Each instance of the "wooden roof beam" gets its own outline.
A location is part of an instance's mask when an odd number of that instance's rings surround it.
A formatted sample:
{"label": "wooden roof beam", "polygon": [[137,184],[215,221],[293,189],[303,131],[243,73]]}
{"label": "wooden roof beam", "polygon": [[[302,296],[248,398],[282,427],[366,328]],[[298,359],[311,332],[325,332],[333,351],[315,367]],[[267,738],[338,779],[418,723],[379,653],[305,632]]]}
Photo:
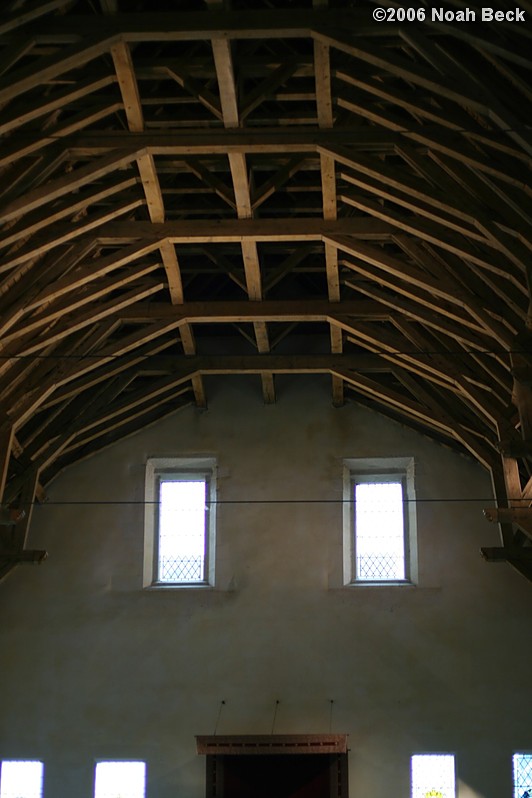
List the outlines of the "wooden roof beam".
{"label": "wooden roof beam", "polygon": [[[220,95],[220,100],[224,124],[226,128],[238,127],[241,123],[239,112],[237,92],[230,41],[224,40],[213,40],[212,44]],[[229,164],[232,177],[237,214],[239,219],[253,219],[253,211],[246,157],[244,153],[229,153]],[[260,301],[263,295],[262,291],[260,261],[256,242],[243,240],[241,244],[247,293],[251,301]],[[268,353],[270,348],[267,328],[265,322],[255,322],[253,327],[259,353]],[[264,372],[261,376],[265,403],[270,404],[275,401],[273,374]]]}
{"label": "wooden roof beam", "polygon": [[[316,96],[318,123],[321,129],[331,129],[334,123],[332,93],[331,88],[331,71],[329,47],[318,41],[314,41],[314,52]],[[322,192],[323,218],[327,220],[337,219],[336,165],[334,158],[325,153],[320,153],[320,165]],[[327,241],[324,248],[328,293],[329,301],[336,302],[340,301],[340,286],[337,248]],[[341,353],[343,348],[343,338],[341,330],[337,325],[331,325],[330,330],[331,352],[336,353]],[[344,401],[343,381],[337,376],[333,374],[332,381],[333,405],[338,406],[343,405]]]}

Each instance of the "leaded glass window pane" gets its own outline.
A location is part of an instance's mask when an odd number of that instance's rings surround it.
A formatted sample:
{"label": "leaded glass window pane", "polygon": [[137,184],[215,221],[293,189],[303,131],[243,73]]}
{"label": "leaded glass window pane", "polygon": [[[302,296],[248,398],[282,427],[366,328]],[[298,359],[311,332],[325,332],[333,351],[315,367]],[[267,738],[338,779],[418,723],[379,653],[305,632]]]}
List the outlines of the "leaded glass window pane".
{"label": "leaded glass window pane", "polygon": [[159,531],[158,554],[158,581],[164,583],[197,583],[205,581],[206,518],[207,483],[205,479],[175,479],[161,479],[159,489]]}
{"label": "leaded glass window pane", "polygon": [[405,556],[405,541],[403,487],[401,482],[357,482],[354,487],[355,517],[355,537],[356,579],[362,581],[398,581],[406,579]]}
{"label": "leaded glass window pane", "polygon": [[532,753],[516,753],[513,757],[513,770],[514,792],[514,798],[532,798]]}
{"label": "leaded glass window pane", "polygon": [[455,769],[454,756],[447,754],[425,754],[412,756],[411,764],[412,782],[412,798],[455,798],[456,791],[455,782]]}
{"label": "leaded glass window pane", "polygon": [[145,794],[146,767],[144,762],[132,761],[107,761],[96,764],[95,783],[95,798],[144,798]]}
{"label": "leaded glass window pane", "polygon": [[39,761],[29,760],[6,760],[1,763],[0,776],[0,798],[41,798],[42,794],[43,770],[43,763]]}

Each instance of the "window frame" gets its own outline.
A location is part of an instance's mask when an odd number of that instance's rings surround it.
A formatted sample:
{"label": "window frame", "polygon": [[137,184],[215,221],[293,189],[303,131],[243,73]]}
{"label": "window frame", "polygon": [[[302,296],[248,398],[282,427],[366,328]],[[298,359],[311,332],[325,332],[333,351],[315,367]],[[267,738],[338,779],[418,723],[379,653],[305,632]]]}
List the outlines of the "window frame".
{"label": "window frame", "polygon": [[[189,457],[149,457],[146,463],[145,486],[145,534],[143,584],[144,588],[168,589],[213,588],[215,581],[216,484],[216,458],[208,456],[191,456]],[[196,581],[168,581],[159,579],[159,545],[160,541],[159,528],[160,519],[159,506],[160,485],[165,477],[170,481],[205,481],[206,489],[206,498],[203,573],[203,579]]]}
{"label": "window frame", "polygon": [[453,782],[454,790],[451,798],[455,798],[458,794],[457,762],[457,758],[455,752],[443,751],[434,751],[428,752],[417,752],[411,755],[410,760],[410,794],[411,798],[415,798],[414,793],[414,780],[413,776],[414,772],[414,758],[420,758],[443,757],[452,759],[453,769]]}
{"label": "window frame", "polygon": [[[530,759],[532,762],[532,751],[521,750],[519,751],[514,751],[512,757],[512,797],[518,796],[518,798],[522,798],[517,791],[519,789],[523,789],[523,786],[517,784],[517,771],[516,760],[519,758]],[[527,789],[525,786],[525,790]],[[532,790],[531,793],[532,796]]]}
{"label": "window frame", "polygon": [[[343,522],[344,586],[392,586],[413,585],[417,583],[418,574],[417,561],[417,535],[415,501],[415,488],[414,479],[415,465],[413,457],[398,457],[394,458],[349,458],[344,460],[343,479]],[[405,579],[362,579],[357,576],[356,557],[356,504],[353,491],[358,483],[401,483],[403,494],[403,535],[405,574]]]}
{"label": "window frame", "polygon": [[93,777],[93,788],[92,793],[94,798],[98,798],[96,790],[98,785],[98,767],[101,765],[126,765],[130,764],[143,765],[143,798],[146,798],[147,790],[147,778],[148,774],[146,761],[138,759],[97,759],[94,764]]}
{"label": "window frame", "polygon": [[44,791],[44,762],[42,759],[26,758],[11,758],[0,760],[0,796],[4,795],[4,786],[2,783],[2,772],[5,765],[22,764],[26,764],[39,765],[40,778],[39,791],[39,798],[42,798]]}

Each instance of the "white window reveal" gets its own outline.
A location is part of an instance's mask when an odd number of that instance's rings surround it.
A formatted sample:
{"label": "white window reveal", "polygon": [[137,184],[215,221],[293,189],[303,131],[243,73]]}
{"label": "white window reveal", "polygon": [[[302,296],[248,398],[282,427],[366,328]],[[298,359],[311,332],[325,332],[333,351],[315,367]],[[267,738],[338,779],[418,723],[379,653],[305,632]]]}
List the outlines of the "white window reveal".
{"label": "white window reveal", "polygon": [[414,469],[412,458],[388,458],[384,459],[351,459],[344,462],[344,580],[346,584],[410,583],[416,580],[416,569]]}
{"label": "white window reveal", "polygon": [[96,764],[94,798],[145,798],[146,780],[146,766],[144,761],[103,761]]}
{"label": "white window reveal", "polygon": [[0,766],[0,798],[42,798],[43,776],[43,764],[41,761],[29,760],[3,760]]}
{"label": "white window reveal", "polygon": [[215,462],[213,458],[152,458],[147,462],[146,475],[146,533],[144,585],[180,587],[214,585],[215,489]]}
{"label": "white window reveal", "polygon": [[456,794],[455,761],[454,754],[418,754],[411,757],[411,772],[412,798],[455,798]]}
{"label": "white window reveal", "polygon": [[532,798],[532,753],[515,753],[513,757],[513,794],[514,798]]}

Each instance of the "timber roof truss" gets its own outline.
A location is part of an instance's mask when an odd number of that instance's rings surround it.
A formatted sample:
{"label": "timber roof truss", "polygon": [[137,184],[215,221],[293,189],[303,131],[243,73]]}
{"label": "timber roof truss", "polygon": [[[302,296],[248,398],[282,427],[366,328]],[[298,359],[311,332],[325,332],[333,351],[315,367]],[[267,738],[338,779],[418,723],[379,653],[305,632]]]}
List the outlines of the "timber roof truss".
{"label": "timber roof truss", "polygon": [[[356,400],[477,459],[492,475],[496,505],[486,515],[501,526],[501,547],[483,550],[487,560],[506,560],[532,579],[532,446],[530,260],[532,241],[531,23],[433,23],[427,1],[425,21],[415,24],[373,23],[371,0],[232,0],[192,0],[177,4],[160,0],[11,0],[0,21],[0,491],[4,504],[29,508],[24,520],[1,535],[0,575],[33,556],[24,549],[34,499],[45,500],[45,486],[62,468],[183,406],[207,404],[206,378],[252,373],[267,403],[274,402],[279,374],[328,374],[334,405]],[[522,2],[526,15],[532,20],[532,3]],[[456,11],[465,5],[457,0],[446,5]]]}

